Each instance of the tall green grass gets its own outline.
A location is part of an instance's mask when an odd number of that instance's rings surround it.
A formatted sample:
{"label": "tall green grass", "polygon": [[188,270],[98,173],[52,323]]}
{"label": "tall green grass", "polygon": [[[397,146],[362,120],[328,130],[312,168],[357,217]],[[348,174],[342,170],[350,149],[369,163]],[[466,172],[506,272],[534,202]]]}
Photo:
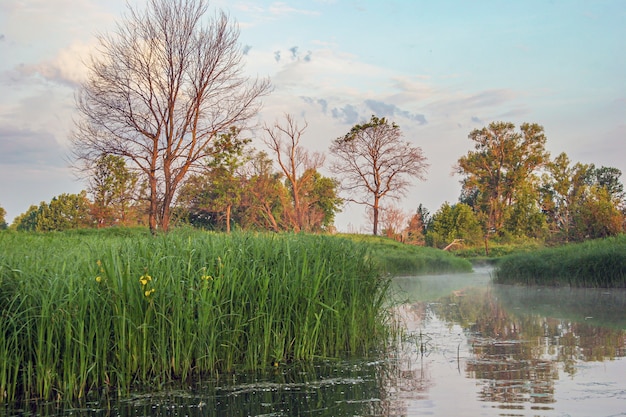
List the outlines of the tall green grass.
{"label": "tall green grass", "polygon": [[505,257],[498,263],[494,276],[494,281],[498,283],[516,283],[528,285],[540,285],[586,287],[626,287],[626,234],[615,237],[552,248],[548,248],[532,252],[519,253]]}
{"label": "tall green grass", "polygon": [[169,382],[242,369],[257,370],[286,362],[352,355],[365,355],[384,346],[392,330],[392,320],[383,306],[389,283],[367,259],[366,246],[345,239],[311,235],[242,234],[222,235],[186,230],[154,238],[142,232],[81,232],[50,234],[0,233],[0,403],[36,399],[79,400],[91,391],[104,389],[125,393],[138,386],[158,386]]}
{"label": "tall green grass", "polygon": [[356,235],[348,234],[343,236],[353,241],[366,244],[368,249],[368,257],[385,273],[393,276],[468,272],[472,271],[472,265],[468,260],[460,258],[448,252],[436,248],[411,245],[402,243],[385,237],[368,235]]}

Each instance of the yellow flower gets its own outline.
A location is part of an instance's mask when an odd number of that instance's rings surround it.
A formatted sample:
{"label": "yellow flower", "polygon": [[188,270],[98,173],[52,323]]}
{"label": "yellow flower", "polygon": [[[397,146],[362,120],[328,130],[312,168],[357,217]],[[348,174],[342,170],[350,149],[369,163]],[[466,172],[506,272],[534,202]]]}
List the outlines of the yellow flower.
{"label": "yellow flower", "polygon": [[213,278],[213,277],[209,275],[202,275],[201,279],[206,281],[214,279]]}
{"label": "yellow flower", "polygon": [[152,277],[148,275],[142,275],[140,278],[139,282],[144,286],[148,284],[152,279]]}
{"label": "yellow flower", "polygon": [[153,289],[147,290],[144,292],[145,297],[148,297],[155,292],[155,291],[154,287]]}
{"label": "yellow flower", "polygon": [[97,260],[97,262],[96,262],[99,267],[102,265],[101,260]]}
{"label": "yellow flower", "polygon": [[102,281],[102,277],[100,276],[98,276],[95,278],[96,282],[100,283]]}

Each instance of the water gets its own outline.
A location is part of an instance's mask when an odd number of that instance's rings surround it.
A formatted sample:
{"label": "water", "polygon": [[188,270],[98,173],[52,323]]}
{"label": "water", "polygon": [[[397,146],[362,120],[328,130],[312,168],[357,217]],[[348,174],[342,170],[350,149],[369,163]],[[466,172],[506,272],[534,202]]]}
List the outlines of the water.
{"label": "water", "polygon": [[622,290],[531,288],[490,285],[489,270],[480,270],[472,274],[440,277],[402,278],[397,280],[398,293],[406,295],[407,303],[401,306],[409,334],[418,340],[416,352],[404,352],[414,362],[406,365],[407,370],[418,368],[427,390],[421,397],[414,397],[411,392],[405,393],[406,415],[473,416],[626,416],[626,292]]}
{"label": "water", "polygon": [[491,285],[488,268],[469,274],[396,278],[394,282],[394,296],[402,302],[394,307],[405,329],[398,352],[382,358],[320,362],[315,364],[282,366],[262,375],[239,374],[206,381],[198,381],[194,386],[156,392],[144,392],[110,402],[95,399],[73,409],[58,409],[52,404],[28,410],[11,411],[0,408],[0,415],[129,416],[425,416],[626,416],[626,290],[608,290],[531,288]]}

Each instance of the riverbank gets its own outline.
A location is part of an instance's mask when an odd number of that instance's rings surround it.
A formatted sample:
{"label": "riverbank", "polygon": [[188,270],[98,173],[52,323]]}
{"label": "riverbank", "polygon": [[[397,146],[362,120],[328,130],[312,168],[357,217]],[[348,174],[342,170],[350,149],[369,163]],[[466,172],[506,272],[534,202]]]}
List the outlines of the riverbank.
{"label": "riverbank", "polygon": [[527,252],[519,253],[503,257],[497,264],[497,268],[494,272],[494,282],[504,284],[543,285],[554,286],[589,287],[607,288],[612,287],[622,288],[626,287],[626,234],[620,236],[596,240]]}
{"label": "riverbank", "polygon": [[380,236],[352,234],[337,235],[357,242],[366,244],[369,258],[386,274],[394,276],[471,272],[473,267],[470,261],[454,255],[449,252],[435,248],[406,244]]}

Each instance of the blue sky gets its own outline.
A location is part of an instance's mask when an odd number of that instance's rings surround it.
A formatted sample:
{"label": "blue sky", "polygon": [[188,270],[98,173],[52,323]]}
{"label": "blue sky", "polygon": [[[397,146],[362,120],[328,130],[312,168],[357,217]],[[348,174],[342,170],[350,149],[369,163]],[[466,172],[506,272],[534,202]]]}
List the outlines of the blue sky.
{"label": "blue sky", "polygon": [[[551,1],[344,1],[340,0],[266,1],[215,0],[210,7],[225,9],[241,28],[240,41],[246,52],[246,68],[250,75],[270,76],[275,91],[266,98],[258,122],[271,124],[287,112],[309,125],[303,138],[304,146],[314,151],[327,151],[330,142],[373,114],[394,120],[401,128],[406,140],[422,148],[430,164],[426,182],[417,182],[397,205],[411,213],[421,202],[433,213],[446,201],[455,203],[459,194],[459,178],[451,175],[453,164],[472,147],[467,134],[494,121],[539,123],[544,126],[551,155],[566,152],[572,161],[616,167],[626,174],[626,4],[623,0]],[[73,94],[85,73],[82,61],[93,51],[96,33],[110,31],[126,9],[125,0],[0,0],[0,205],[6,209],[8,222],[31,206],[63,193],[77,193],[85,187],[68,168],[68,134],[75,116]],[[361,231],[366,221],[362,207],[348,205],[336,220],[340,230]],[[142,6],[145,0],[130,0],[130,4]],[[259,139],[254,146],[263,147]]]}

